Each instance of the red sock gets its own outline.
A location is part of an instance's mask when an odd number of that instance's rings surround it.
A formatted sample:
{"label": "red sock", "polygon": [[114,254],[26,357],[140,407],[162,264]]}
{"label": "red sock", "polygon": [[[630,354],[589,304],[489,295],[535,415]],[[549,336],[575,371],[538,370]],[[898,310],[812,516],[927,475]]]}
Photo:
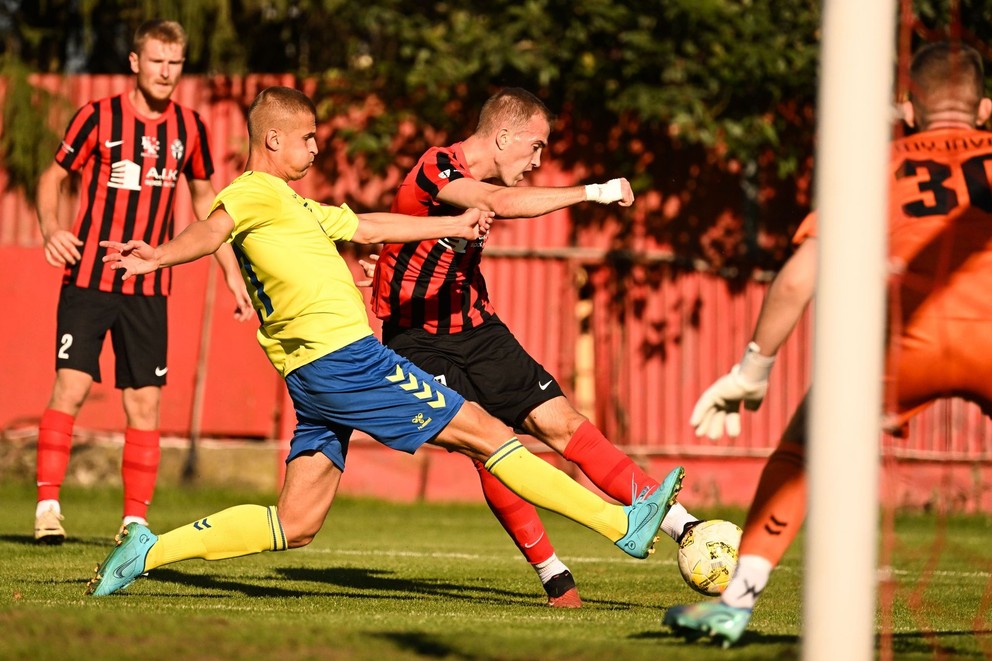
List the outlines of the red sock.
{"label": "red sock", "polygon": [[740,555],[758,555],[777,565],[798,532],[804,519],[806,506],[805,447],[795,443],[781,443],[769,458],[761,476],[745,525],[740,548]]}
{"label": "red sock", "polygon": [[638,493],[645,487],[656,488],[660,483],[647,474],[631,459],[610,442],[590,421],[584,421],[575,432],[566,447],[563,456],[568,460],[578,465],[584,474],[602,491],[625,505],[632,504],[632,483]]}
{"label": "red sock", "polygon": [[160,434],[158,430],[148,431],[126,428],[122,464],[122,478],[124,490],[124,517],[131,516],[146,518],[147,510],[151,502],[155,487],[160,459]]}
{"label": "red sock", "polygon": [[39,427],[36,474],[38,501],[47,500],[58,500],[61,486],[65,476],[70,456],[72,432],[74,421],[74,416],[52,409],[46,409],[42,415]]}
{"label": "red sock", "polygon": [[489,507],[521,552],[532,565],[550,559],[554,553],[554,549],[548,537],[535,507],[518,496],[490,473],[481,462],[473,461],[479,473],[483,492]]}

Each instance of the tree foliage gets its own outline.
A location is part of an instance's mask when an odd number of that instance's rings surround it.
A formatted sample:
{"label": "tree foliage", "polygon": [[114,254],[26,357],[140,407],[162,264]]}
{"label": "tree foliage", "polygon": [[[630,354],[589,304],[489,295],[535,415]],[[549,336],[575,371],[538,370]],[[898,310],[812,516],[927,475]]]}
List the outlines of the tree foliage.
{"label": "tree foliage", "polygon": [[[805,189],[813,147],[820,16],[820,0],[491,0],[475,2],[400,0],[46,0],[0,0],[0,11],[10,14],[3,49],[38,71],[125,72],[130,33],[141,20],[154,15],[181,21],[190,35],[186,73],[290,72],[318,81],[316,99],[324,117],[339,116],[357,107],[376,109],[365,123],[338,131],[350,154],[374,174],[388,170],[398,154],[421,150],[428,134],[436,141],[461,137],[470,131],[481,101],[500,86],[521,86],[535,92],[560,114],[553,157],[592,176],[626,172],[640,192],[654,190],[683,202],[673,220],[660,213],[649,230],[687,256],[717,263],[776,261],[783,257],[789,228],[768,200],[783,203],[794,226],[798,208],[810,203]],[[916,40],[949,33],[949,24],[970,25],[969,40],[980,45],[992,37],[983,0],[915,0]],[[746,218],[723,226],[718,219],[729,206]]]}
{"label": "tree foliage", "polygon": [[4,129],[0,136],[0,153],[10,187],[23,190],[31,200],[36,194],[39,175],[51,162],[60,138],[40,119],[49,116],[51,108],[59,101],[43,90],[33,89],[28,80],[28,71],[22,64],[12,61],[0,63],[0,70],[7,82],[8,89],[2,109],[2,125]]}

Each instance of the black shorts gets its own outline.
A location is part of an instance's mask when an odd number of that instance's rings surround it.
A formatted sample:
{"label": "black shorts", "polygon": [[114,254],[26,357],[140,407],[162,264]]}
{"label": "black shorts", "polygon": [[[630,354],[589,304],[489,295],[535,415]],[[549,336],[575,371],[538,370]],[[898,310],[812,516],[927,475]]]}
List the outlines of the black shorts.
{"label": "black shorts", "polygon": [[107,332],[110,331],[115,360],[115,386],[120,389],[162,385],[166,383],[167,361],[167,299],[163,296],[128,295],[64,285],[60,293],[57,315],[56,352],[56,369],[68,368],[87,373],[97,382],[101,382],[99,359]]}
{"label": "black shorts", "polygon": [[435,377],[439,381],[463,395],[468,400],[478,403],[488,412],[510,426],[517,427],[537,405],[563,395],[560,385],[545,369],[526,352],[506,326],[495,316],[476,328],[449,335],[435,335],[421,329],[400,329],[386,324],[383,328],[383,342],[392,349]]}

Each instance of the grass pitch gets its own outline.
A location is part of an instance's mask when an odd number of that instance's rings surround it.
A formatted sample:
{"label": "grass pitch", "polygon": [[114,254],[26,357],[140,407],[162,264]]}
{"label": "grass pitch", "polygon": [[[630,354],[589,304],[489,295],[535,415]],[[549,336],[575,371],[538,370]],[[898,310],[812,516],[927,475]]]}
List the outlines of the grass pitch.
{"label": "grass pitch", "polygon": [[[111,547],[119,515],[119,488],[63,489],[63,504],[69,540],[61,547],[35,546],[31,532],[34,503],[34,487],[5,480],[0,496],[0,658],[41,660],[152,659],[507,659],[651,660],[796,658],[800,652],[801,544],[795,545],[767,588],[741,646],[726,651],[701,643],[688,643],[660,626],[665,607],[698,599],[677,574],[674,543],[662,538],[656,554],[646,561],[630,560],[597,535],[551,514],[544,517],[558,552],[575,574],[585,605],[581,610],[561,611],[544,607],[540,583],[483,505],[392,504],[374,501],[339,499],[316,542],[305,549],[213,562],[194,560],[161,567],[117,595],[101,598],[83,596],[86,580]],[[992,653],[989,605],[992,526],[988,517],[936,518],[919,514],[898,519],[892,575],[895,594],[888,639],[897,659],[983,658]],[[161,532],[240,502],[273,503],[274,495],[197,489],[163,488],[152,509],[153,530]],[[711,511],[702,514],[742,521],[740,511]]]}

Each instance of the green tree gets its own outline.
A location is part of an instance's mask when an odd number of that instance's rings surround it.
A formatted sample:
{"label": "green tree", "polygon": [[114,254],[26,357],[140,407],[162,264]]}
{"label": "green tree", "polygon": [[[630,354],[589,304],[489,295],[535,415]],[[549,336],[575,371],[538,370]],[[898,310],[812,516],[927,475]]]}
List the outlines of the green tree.
{"label": "green tree", "polygon": [[27,69],[17,61],[7,60],[0,67],[8,88],[2,108],[2,125],[4,129],[0,135],[0,161],[7,173],[9,187],[22,190],[29,199],[34,199],[40,172],[49,165],[59,142],[59,136],[51,130],[45,122],[38,119],[49,116],[53,105],[59,101],[43,90],[35,89],[29,83]]}
{"label": "green tree", "polygon": [[[567,167],[583,168],[591,178],[617,172],[628,174],[639,192],[656,191],[670,204],[668,213],[647,208],[647,229],[689,263],[702,259],[717,267],[775,267],[788,251],[788,234],[811,201],[808,191],[814,136],[820,4],[818,0],[492,0],[481,2],[397,0],[175,0],[165,2],[150,0],[0,0],[0,29],[6,24],[2,48],[35,71],[125,72],[129,34],[144,17],[157,16],[181,20],[191,37],[186,73],[291,72],[317,81],[316,101],[325,120],[356,107],[375,109],[362,125],[343,127],[335,137],[371,178],[420,152],[429,140],[458,139],[469,131],[482,100],[500,86],[518,85],[536,92],[560,115],[552,147],[553,157]],[[915,0],[915,41],[953,34],[953,25],[968,25],[973,32],[959,30],[970,43],[985,44],[992,35],[983,0]],[[36,175],[30,162],[5,160],[8,168],[26,168],[10,180],[20,186]],[[575,215],[578,222],[601,222],[596,209]],[[0,147],[13,150],[25,136],[11,135]]]}

